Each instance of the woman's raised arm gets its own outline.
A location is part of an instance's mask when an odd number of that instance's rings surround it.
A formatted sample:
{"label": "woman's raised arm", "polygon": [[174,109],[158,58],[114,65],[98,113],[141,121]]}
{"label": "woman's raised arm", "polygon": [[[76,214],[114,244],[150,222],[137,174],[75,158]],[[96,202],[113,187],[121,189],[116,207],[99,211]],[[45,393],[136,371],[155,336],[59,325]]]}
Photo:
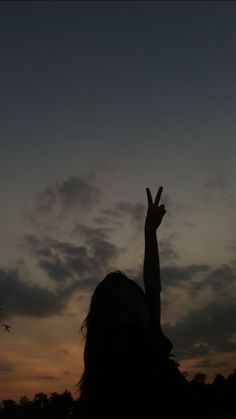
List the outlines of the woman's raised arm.
{"label": "woman's raised arm", "polygon": [[145,236],[145,243],[144,260],[143,273],[145,292],[151,315],[152,329],[158,333],[161,331],[161,304],[160,300],[161,286],[160,268],[157,235],[157,230],[161,223],[166,211],[164,205],[159,205],[160,200],[163,188],[161,186],[158,191],[154,203],[149,188],[146,189],[147,194],[148,206],[145,222],[144,232]]}

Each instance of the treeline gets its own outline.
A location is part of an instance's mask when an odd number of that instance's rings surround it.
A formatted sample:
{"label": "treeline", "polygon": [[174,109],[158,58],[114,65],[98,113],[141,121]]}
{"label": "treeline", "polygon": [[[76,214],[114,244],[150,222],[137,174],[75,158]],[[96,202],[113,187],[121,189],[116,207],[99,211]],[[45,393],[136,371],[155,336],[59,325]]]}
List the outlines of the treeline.
{"label": "treeline", "polygon": [[18,403],[11,399],[6,400],[2,400],[0,407],[0,419],[5,419],[67,419],[71,417],[73,411],[77,409],[77,405],[79,404],[79,400],[74,400],[70,392],[66,390],[60,394],[56,392],[51,393],[49,396],[41,392],[34,395],[33,401],[24,396],[20,398],[20,400]]}
{"label": "treeline", "polygon": [[[54,392],[49,395],[42,393],[36,393],[32,401],[23,395],[19,402],[10,399],[2,400],[0,406],[0,419],[66,419],[75,418],[79,419],[80,415],[80,400],[73,398],[70,392],[66,390],[61,394]],[[206,383],[206,375],[198,372],[189,383],[191,390],[193,403],[192,404],[193,413],[197,416],[200,415],[223,414],[236,415],[236,370],[226,378],[220,374],[216,375],[212,383]]]}
{"label": "treeline", "polygon": [[190,382],[192,392],[193,402],[193,410],[196,415],[215,414],[228,414],[236,416],[236,406],[235,402],[236,398],[236,370],[225,378],[223,375],[219,374],[216,375],[212,383],[206,383],[206,375],[198,372]]}

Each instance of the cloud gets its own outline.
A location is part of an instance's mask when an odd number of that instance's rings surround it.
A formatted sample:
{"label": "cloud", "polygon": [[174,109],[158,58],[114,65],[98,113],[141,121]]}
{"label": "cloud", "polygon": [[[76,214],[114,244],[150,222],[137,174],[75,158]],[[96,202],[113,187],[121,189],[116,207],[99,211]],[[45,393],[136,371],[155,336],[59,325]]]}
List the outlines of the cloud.
{"label": "cloud", "polygon": [[[139,231],[143,231],[147,208],[147,204],[145,204],[138,202],[134,203],[129,201],[114,202],[110,207],[100,209],[100,213],[94,220],[97,224],[106,226],[107,225],[115,226],[127,222],[134,227]],[[165,219],[165,226],[167,230],[173,231],[173,221],[176,216],[176,212],[180,213],[185,212],[191,208],[189,204],[177,202],[172,200],[169,195],[164,193],[161,200],[165,205],[167,212]],[[176,258],[176,254],[172,253],[172,258]]]}
{"label": "cloud", "polygon": [[[178,321],[174,325],[167,324],[163,325],[167,333],[173,341],[176,352],[180,358],[197,357],[211,354],[214,350],[217,353],[235,351],[236,321],[236,307],[235,303],[236,289],[236,276],[234,264],[228,265],[224,264],[216,267],[200,265],[178,266],[165,266],[161,271],[163,284],[168,293],[164,293],[163,300],[172,312],[176,311],[180,315]],[[179,305],[178,299],[180,300],[181,308]],[[184,301],[185,306],[181,307]],[[185,314],[183,308],[185,308]]]}
{"label": "cloud", "polygon": [[88,290],[95,287],[109,269],[109,265],[115,261],[119,254],[119,250],[107,238],[105,233],[100,235],[99,230],[80,226],[80,229],[86,237],[86,244],[82,246],[69,242],[61,241],[48,237],[38,237],[34,235],[26,235],[24,238],[24,244],[26,247],[36,259],[40,268],[48,278],[50,278],[56,286],[54,291],[31,282],[22,277],[19,269],[0,269],[0,292],[1,298],[5,303],[6,308],[4,314],[9,317],[15,315],[38,317],[45,317],[63,312],[74,293],[85,289]]}
{"label": "cloud", "polygon": [[55,292],[26,281],[21,276],[18,270],[14,269],[0,269],[0,294],[5,303],[4,315],[7,317],[14,315],[19,315],[37,317],[46,317],[53,314],[62,312],[67,304],[70,294],[64,290],[65,292],[59,290]]}
{"label": "cloud", "polygon": [[[195,264],[184,266],[168,265],[161,268],[162,288],[163,288],[162,299],[164,307],[167,312],[163,314],[169,319],[162,327],[174,344],[174,351],[179,359],[183,359],[210,355],[214,352],[222,353],[235,351],[236,347],[236,306],[235,302],[236,292],[236,266],[233,262],[232,264],[223,264],[216,267],[203,264]],[[173,315],[177,319],[173,322]]]}
{"label": "cloud", "polygon": [[81,177],[71,177],[58,185],[58,194],[62,203],[62,207],[66,210],[74,208],[81,210],[88,210],[97,205],[100,200],[101,194],[99,190],[94,186],[90,184],[84,179]]}
{"label": "cloud", "polygon": [[207,358],[202,360],[201,361],[196,363],[193,367],[194,368],[208,368],[206,369],[215,368],[219,368],[224,367],[230,365],[226,362],[215,362],[215,363],[210,360],[210,359]]}
{"label": "cloud", "polygon": [[235,326],[236,322],[236,307],[235,302],[231,303],[227,302],[223,303],[215,302],[210,302],[197,310],[188,314],[174,326],[165,325],[165,329],[167,334],[174,343],[175,351],[180,359],[202,356],[216,352],[231,352],[235,351],[235,340],[236,330]]}
{"label": "cloud", "polygon": [[[233,252],[234,256],[236,253],[236,240],[234,239],[229,239],[225,241],[225,245],[227,248],[228,249]],[[235,264],[236,266],[236,261],[234,262]]]}
{"label": "cloud", "polygon": [[[73,233],[75,240],[77,235],[83,243],[82,245],[67,241],[60,241],[47,236],[26,235],[24,241],[27,248],[36,259],[42,272],[50,278],[55,286],[54,291],[33,284],[25,280],[19,270],[0,269],[0,294],[6,302],[7,315],[26,315],[34,317],[44,317],[62,313],[75,293],[93,289],[108,271],[108,266],[116,261],[120,253],[119,249],[109,240],[110,228],[104,227],[92,227],[76,223]],[[164,300],[166,289],[168,296],[168,310],[176,311],[178,321],[174,324],[164,324],[163,328],[174,344],[174,351],[179,359],[206,357],[214,352],[221,353],[235,351],[236,319],[235,292],[235,266],[225,264],[215,267],[204,264],[196,264],[181,266],[169,264],[161,268],[162,283],[164,290]],[[165,244],[167,255],[166,260],[177,257],[173,248],[173,237],[168,236]],[[179,310],[178,302],[175,308],[175,299],[179,292],[185,296],[180,304],[186,304]]]}
{"label": "cloud", "polygon": [[99,264],[105,266],[112,260],[116,259],[118,257],[118,253],[119,253],[115,245],[110,242],[109,241],[97,238],[98,239],[91,240],[89,243],[90,251],[92,252],[93,258],[97,261],[99,261]]}
{"label": "cloud", "polygon": [[[164,239],[164,253],[166,250],[166,258],[163,263],[170,262],[165,265],[161,264],[160,271],[161,269],[161,278],[163,293],[167,292],[172,296],[177,290],[187,294],[189,296],[196,295],[196,293],[200,291],[206,278],[207,273],[211,272],[211,266],[204,264],[197,264],[185,265],[187,266],[173,264],[171,263],[173,259],[178,259],[178,256],[174,248],[170,237],[166,238],[168,239]],[[132,269],[131,273],[136,279],[139,284],[142,284],[143,278],[142,265],[138,272],[136,275]],[[166,295],[164,294],[163,298],[165,299]]]}
{"label": "cloud", "polygon": [[80,237],[84,239],[90,240],[94,240],[98,239],[103,240],[107,240],[109,237],[110,232],[111,234],[112,229],[107,227],[99,228],[89,227],[85,225],[77,223],[75,223],[72,233],[76,238]]}
{"label": "cloud", "polygon": [[83,177],[72,176],[65,180],[60,182],[57,182],[48,186],[37,194],[33,207],[29,210],[25,212],[25,219],[35,226],[39,226],[44,224],[49,225],[54,222],[63,217],[64,218],[79,211],[81,214],[91,210],[100,203],[101,197],[101,193],[99,189],[90,183]]}
{"label": "cloud", "polygon": [[78,246],[72,243],[59,241],[49,237],[45,237],[39,238],[33,235],[25,235],[24,242],[29,251],[36,257],[39,267],[45,271],[49,277],[58,283],[60,282],[64,283],[67,279],[72,278],[75,273],[82,276],[86,273],[95,268],[93,259],[88,254],[87,248],[84,246]]}
{"label": "cloud", "polygon": [[79,289],[83,282],[88,287],[94,285],[107,270],[109,266],[116,260],[119,255],[119,249],[107,239],[105,234],[100,236],[98,230],[79,225],[79,231],[83,231],[85,237],[84,241],[85,245],[78,245],[70,242],[60,241],[47,237],[38,238],[32,235],[25,235],[24,242],[27,247],[36,258],[38,262],[39,267],[47,273],[48,277],[54,281],[58,285],[70,285],[71,289],[75,287]]}
{"label": "cloud", "polygon": [[161,274],[163,282],[165,285],[165,287],[171,287],[189,286],[193,280],[196,274],[202,274],[209,271],[210,267],[208,265],[202,264],[193,264],[191,265],[183,266],[173,265],[165,266],[161,268]]}
{"label": "cloud", "polygon": [[137,228],[139,229],[143,228],[144,221],[146,208],[143,204],[139,203],[125,202],[118,202],[113,204],[110,208],[100,210],[101,217],[100,218],[108,222],[116,222],[121,219],[128,219],[129,222]]}
{"label": "cloud", "polygon": [[108,227],[104,228],[96,228],[90,227],[80,224],[76,224],[73,233],[83,238],[85,243],[88,247],[90,252],[95,260],[100,261],[103,265],[107,263],[112,259],[114,260],[118,257],[119,251],[114,244],[109,241],[109,235],[112,230]]}
{"label": "cloud", "polygon": [[220,299],[220,301],[229,301],[234,296],[236,289],[236,274],[234,266],[229,264],[224,264],[216,268],[212,268],[202,280],[191,284],[191,288],[189,289],[190,295],[195,296],[200,292],[204,291],[209,290],[214,298],[216,300]]}
{"label": "cloud", "polygon": [[178,237],[178,233],[174,233],[169,236],[160,240],[159,244],[159,248],[160,258],[163,264],[174,262],[179,259],[179,257],[174,247],[174,243],[173,245],[174,240]]}

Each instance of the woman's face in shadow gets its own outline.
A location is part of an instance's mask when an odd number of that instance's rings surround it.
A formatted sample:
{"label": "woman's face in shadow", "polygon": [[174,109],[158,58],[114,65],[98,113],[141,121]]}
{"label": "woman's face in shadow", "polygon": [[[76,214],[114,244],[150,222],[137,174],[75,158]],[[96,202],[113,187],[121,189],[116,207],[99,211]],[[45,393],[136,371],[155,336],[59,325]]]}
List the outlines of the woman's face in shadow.
{"label": "woman's face in shadow", "polygon": [[142,294],[131,281],[129,282],[125,283],[121,283],[114,287],[111,294],[109,307],[110,311],[111,319],[114,323],[124,326],[134,326],[139,327],[145,330],[148,330],[150,325],[150,315],[148,307],[145,298]]}

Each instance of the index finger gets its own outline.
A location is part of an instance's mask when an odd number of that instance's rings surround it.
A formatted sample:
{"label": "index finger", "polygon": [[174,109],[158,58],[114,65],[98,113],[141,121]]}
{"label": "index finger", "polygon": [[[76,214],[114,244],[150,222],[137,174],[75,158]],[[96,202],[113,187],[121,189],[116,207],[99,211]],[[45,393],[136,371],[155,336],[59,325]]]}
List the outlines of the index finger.
{"label": "index finger", "polygon": [[161,196],[163,189],[162,185],[161,187],[159,187],[155,200],[154,204],[157,205],[159,204]]}
{"label": "index finger", "polygon": [[147,198],[148,202],[148,206],[149,206],[153,205],[152,196],[149,188],[146,188]]}

